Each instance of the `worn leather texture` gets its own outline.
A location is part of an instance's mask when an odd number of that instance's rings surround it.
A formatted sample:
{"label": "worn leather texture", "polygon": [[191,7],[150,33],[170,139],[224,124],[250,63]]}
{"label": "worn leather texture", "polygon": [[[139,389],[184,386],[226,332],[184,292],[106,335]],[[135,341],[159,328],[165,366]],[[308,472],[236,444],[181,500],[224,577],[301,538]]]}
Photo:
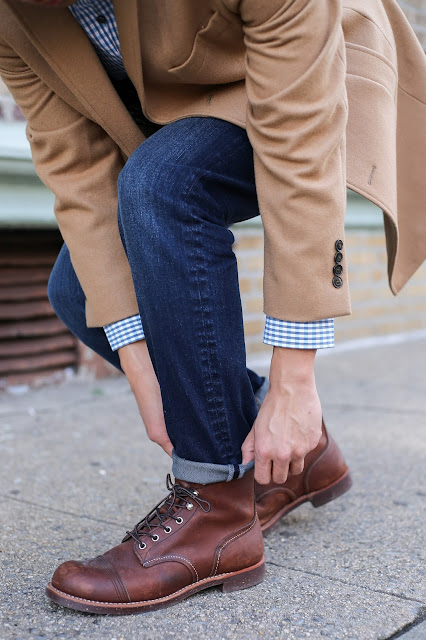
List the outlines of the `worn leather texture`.
{"label": "worn leather texture", "polygon": [[[173,511],[173,517],[165,519],[162,526],[155,526],[158,521],[155,517],[151,522],[152,529],[149,536],[145,527],[139,533],[142,549],[134,538],[129,536],[121,543],[100,556],[87,561],[68,561],[58,567],[52,578],[53,587],[66,594],[93,601],[108,603],[125,603],[155,600],[175,593],[206,578],[234,573],[257,564],[263,559],[263,539],[254,505],[254,485],[253,472],[249,472],[242,479],[208,485],[202,485],[177,481],[181,485],[197,492],[201,505],[195,500],[188,500],[194,506],[187,510],[187,503],[181,500]],[[151,539],[158,534],[158,540]],[[206,510],[207,503],[211,507]]]}

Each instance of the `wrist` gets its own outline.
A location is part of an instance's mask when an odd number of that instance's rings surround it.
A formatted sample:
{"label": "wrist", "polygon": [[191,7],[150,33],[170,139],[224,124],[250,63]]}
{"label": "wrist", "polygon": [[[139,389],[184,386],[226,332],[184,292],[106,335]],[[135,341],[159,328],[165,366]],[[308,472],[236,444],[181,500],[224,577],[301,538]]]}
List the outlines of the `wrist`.
{"label": "wrist", "polygon": [[314,379],[314,365],[316,349],[299,349],[274,346],[270,369],[270,384],[272,388],[279,387],[284,385],[287,387],[289,383],[311,383]]}
{"label": "wrist", "polygon": [[139,340],[139,341],[131,343],[119,348],[117,351],[120,361],[121,366],[125,374],[127,375],[145,370],[147,361],[147,349],[146,340]]}

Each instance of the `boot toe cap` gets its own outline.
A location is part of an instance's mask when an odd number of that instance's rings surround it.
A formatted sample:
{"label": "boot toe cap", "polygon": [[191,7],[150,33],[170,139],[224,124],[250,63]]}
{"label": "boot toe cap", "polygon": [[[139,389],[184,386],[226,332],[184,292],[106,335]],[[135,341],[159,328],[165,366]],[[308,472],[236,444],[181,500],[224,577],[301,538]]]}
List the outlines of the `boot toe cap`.
{"label": "boot toe cap", "polygon": [[95,559],[88,562],[80,561],[68,561],[60,565],[55,571],[52,577],[51,583],[54,588],[62,592],[71,596],[90,601],[105,602],[124,602],[128,600],[125,594],[125,588],[118,575],[115,575],[113,568],[107,568],[98,564]]}

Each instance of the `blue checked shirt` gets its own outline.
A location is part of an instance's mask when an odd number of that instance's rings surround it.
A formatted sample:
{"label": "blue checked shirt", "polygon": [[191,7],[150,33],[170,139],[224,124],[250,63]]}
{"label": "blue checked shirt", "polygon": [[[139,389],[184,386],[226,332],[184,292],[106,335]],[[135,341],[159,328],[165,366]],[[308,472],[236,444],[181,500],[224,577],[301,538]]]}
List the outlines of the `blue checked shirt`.
{"label": "blue checked shirt", "polygon": [[[116,80],[124,79],[127,75],[122,59],[117,25],[112,0],[77,0],[69,9],[86,33],[107,73]],[[334,347],[334,319],[330,318],[313,322],[300,323],[281,320],[266,316],[263,342],[270,345],[293,348],[308,349],[316,349]],[[114,351],[125,345],[144,339],[144,333],[140,316],[136,315],[103,327],[111,347]]]}

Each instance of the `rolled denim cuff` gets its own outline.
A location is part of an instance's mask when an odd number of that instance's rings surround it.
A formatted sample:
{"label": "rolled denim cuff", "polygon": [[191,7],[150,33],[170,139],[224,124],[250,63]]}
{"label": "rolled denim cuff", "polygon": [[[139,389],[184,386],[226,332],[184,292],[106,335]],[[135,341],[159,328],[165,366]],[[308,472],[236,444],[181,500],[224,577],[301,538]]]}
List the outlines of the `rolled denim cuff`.
{"label": "rolled denim cuff", "polygon": [[220,482],[227,482],[236,479],[242,478],[244,474],[254,468],[254,460],[246,465],[238,464],[228,464],[222,465],[207,463],[195,462],[178,457],[173,450],[172,455],[173,464],[172,469],[173,476],[177,479],[200,484],[210,484]]}

